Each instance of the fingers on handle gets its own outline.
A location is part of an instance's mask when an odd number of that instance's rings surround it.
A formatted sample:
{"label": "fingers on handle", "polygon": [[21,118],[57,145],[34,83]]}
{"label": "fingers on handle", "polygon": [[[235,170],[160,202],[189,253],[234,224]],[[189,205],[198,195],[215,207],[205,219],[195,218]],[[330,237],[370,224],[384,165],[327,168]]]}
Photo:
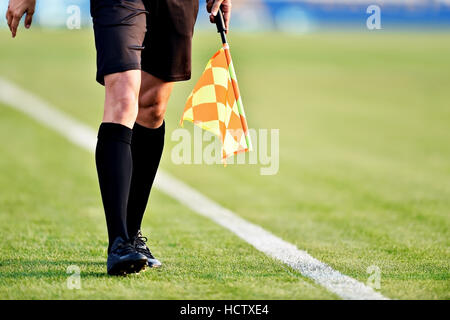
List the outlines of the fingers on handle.
{"label": "fingers on handle", "polygon": [[215,16],[216,16],[223,1],[224,0],[216,0],[213,5],[211,11],[212,15]]}
{"label": "fingers on handle", "polygon": [[230,10],[226,10],[228,11],[224,12],[224,20],[225,24],[225,28],[228,32],[229,27],[229,23],[231,14],[231,11]]}
{"label": "fingers on handle", "polygon": [[[224,1],[225,0],[208,0],[207,3],[207,10],[210,14],[211,13],[209,18],[211,23],[215,23],[215,16],[217,15],[220,8]],[[231,3],[227,3],[224,5],[223,12],[224,16],[225,28],[228,30],[231,13]]]}
{"label": "fingers on handle", "polygon": [[206,8],[208,13],[210,13],[213,6],[214,0],[208,0],[207,3]]}

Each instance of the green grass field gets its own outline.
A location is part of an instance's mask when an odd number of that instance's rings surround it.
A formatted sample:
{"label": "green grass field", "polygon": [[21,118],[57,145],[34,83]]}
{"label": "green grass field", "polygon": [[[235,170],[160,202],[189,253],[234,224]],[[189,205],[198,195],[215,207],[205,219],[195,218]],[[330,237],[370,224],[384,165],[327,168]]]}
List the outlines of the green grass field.
{"label": "green grass field", "polygon": [[[280,170],[276,176],[260,176],[260,165],[176,165],[171,162],[171,133],[178,125],[186,98],[194,84],[194,80],[176,85],[167,116],[167,143],[162,165],[164,169],[242,217],[261,226],[345,274],[365,283],[369,276],[366,269],[373,264],[381,269],[381,294],[394,299],[450,299],[450,238],[450,33],[368,33],[322,33],[300,36],[277,34],[230,34],[230,40],[250,128],[280,128]],[[26,116],[0,104],[0,233],[0,299],[107,299],[112,298],[157,299],[335,299],[339,298],[287,267],[261,253],[228,231],[189,210],[156,190],[152,194],[150,206],[144,222],[144,233],[149,233],[154,254],[164,262],[163,268],[124,278],[106,277],[106,230],[97,181],[93,156]],[[101,119],[103,91],[95,82],[95,51],[91,31],[21,31],[13,41],[4,30],[0,32],[0,76],[37,95],[68,114],[96,129]],[[198,78],[206,62],[219,46],[217,34],[197,33],[194,45],[193,79]],[[82,290],[68,290],[66,268],[75,264],[81,268]]]}

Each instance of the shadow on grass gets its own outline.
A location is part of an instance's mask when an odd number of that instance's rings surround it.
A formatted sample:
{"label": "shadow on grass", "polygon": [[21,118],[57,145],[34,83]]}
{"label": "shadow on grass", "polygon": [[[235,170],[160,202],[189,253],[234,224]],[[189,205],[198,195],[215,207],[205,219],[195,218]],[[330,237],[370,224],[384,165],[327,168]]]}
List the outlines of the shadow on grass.
{"label": "shadow on grass", "polygon": [[[109,277],[106,273],[106,265],[105,261],[93,261],[71,260],[35,260],[13,259],[4,259],[0,261],[0,279],[8,279],[15,278],[13,279],[26,278],[66,278],[74,272],[67,272],[69,266],[77,266],[80,270],[80,275],[84,278],[98,278]],[[93,269],[100,269],[101,267],[102,271],[90,271]]]}

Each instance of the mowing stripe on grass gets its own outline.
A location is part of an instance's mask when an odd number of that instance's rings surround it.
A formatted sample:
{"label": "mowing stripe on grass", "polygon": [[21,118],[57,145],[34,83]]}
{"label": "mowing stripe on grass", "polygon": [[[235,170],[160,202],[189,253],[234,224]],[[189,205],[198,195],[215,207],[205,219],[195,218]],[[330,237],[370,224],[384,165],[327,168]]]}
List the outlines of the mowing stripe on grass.
{"label": "mowing stripe on grass", "polygon": [[[243,219],[236,214],[213,201],[174,177],[163,171],[159,170],[155,183],[157,188],[199,214],[210,219],[229,230],[261,252],[282,262],[344,299],[369,299],[378,300],[387,298],[364,284],[331,268],[331,267],[309,255],[306,251],[300,250],[294,245],[285,241],[262,228]],[[0,77],[0,102],[19,110],[57,132],[73,143],[89,151],[94,152],[97,138],[94,130],[66,115],[36,96],[22,89]]]}

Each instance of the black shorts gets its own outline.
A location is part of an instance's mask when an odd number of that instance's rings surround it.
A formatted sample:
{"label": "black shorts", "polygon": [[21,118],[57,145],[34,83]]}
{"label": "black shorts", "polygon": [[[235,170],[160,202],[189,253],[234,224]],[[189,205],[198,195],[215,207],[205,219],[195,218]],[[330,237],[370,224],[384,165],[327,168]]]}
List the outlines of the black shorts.
{"label": "black shorts", "polygon": [[191,47],[193,32],[199,5],[199,0],[91,0],[91,13],[93,21],[97,54],[97,81],[104,85],[104,75],[136,69],[140,69],[166,81],[179,81],[191,79]]}

